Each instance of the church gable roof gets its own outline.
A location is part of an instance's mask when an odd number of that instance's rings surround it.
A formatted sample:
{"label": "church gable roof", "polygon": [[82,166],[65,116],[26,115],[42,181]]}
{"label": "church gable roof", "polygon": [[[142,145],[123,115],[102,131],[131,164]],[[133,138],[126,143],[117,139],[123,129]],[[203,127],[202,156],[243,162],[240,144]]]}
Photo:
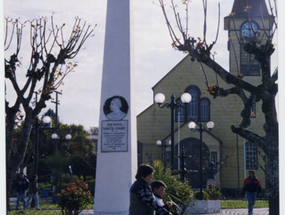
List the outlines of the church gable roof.
{"label": "church gable roof", "polygon": [[169,74],[170,74],[174,71],[175,71],[177,67],[178,67],[188,58],[189,58],[190,55],[188,54],[177,64],[163,77],[152,87],[153,92],[155,88],[155,87],[169,76]]}

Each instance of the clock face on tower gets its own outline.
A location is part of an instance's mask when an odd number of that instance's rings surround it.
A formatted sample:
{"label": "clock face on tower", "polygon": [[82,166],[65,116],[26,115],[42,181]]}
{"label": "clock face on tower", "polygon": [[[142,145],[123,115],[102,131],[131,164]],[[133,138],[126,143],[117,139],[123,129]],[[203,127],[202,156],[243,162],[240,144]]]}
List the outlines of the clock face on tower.
{"label": "clock face on tower", "polygon": [[242,25],[241,29],[242,37],[254,37],[258,31],[259,30],[257,24],[256,24],[253,22],[246,22]]}

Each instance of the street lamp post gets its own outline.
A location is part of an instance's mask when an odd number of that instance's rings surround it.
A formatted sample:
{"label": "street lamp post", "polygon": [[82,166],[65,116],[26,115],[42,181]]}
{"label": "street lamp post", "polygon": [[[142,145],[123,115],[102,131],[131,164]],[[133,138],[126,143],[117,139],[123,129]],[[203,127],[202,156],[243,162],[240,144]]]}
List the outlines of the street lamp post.
{"label": "street lamp post", "polygon": [[[35,133],[34,142],[34,153],[35,151],[34,158],[34,171],[33,171],[35,175],[38,175],[38,153],[39,137],[39,131],[40,127],[41,129],[46,129],[39,126],[39,122],[38,115],[35,120],[34,135]],[[43,123],[46,124],[50,123],[51,119],[49,116],[45,116],[44,118],[43,116]]]}
{"label": "street lamp post", "polygon": [[169,145],[167,145],[165,141],[161,142],[163,141],[157,140],[156,143],[157,146],[162,148],[162,158],[164,166],[166,166],[165,158],[166,148],[171,146],[171,141],[169,141]]}
{"label": "street lamp post", "polygon": [[[39,126],[39,119],[37,115],[34,124],[34,157],[34,166],[33,173],[34,175],[38,175],[38,157],[39,139],[39,129],[46,129],[44,128]],[[51,119],[49,116],[45,116],[44,118],[43,116],[43,123],[46,124],[50,123]],[[31,207],[35,207],[35,201],[36,200],[32,199]],[[37,100],[37,97],[36,98]],[[21,114],[20,115],[21,117]]]}
{"label": "street lamp post", "polygon": [[[193,121],[188,124],[189,129],[194,132],[197,131],[200,133],[200,192],[199,199],[202,200],[203,200],[203,194],[202,190],[203,184],[202,177],[203,179],[202,173],[203,155],[203,150],[202,133],[205,131],[209,131],[214,127],[214,123],[211,121],[207,122],[206,126],[208,127],[206,129],[201,122],[193,122]],[[198,125],[198,128],[196,128],[196,125]]]}
{"label": "street lamp post", "polygon": [[185,108],[187,103],[189,103],[190,102],[192,98],[190,94],[188,93],[183,93],[181,96],[181,100],[183,103],[184,104],[178,103],[176,103],[174,94],[171,97],[171,102],[169,103],[162,104],[165,100],[165,95],[161,93],[159,93],[155,95],[155,101],[158,105],[161,108],[165,108],[163,107],[170,108],[171,112],[171,152],[171,169],[174,170],[174,130],[174,110],[179,107]]}
{"label": "street lamp post", "polygon": [[[68,141],[72,138],[71,134],[67,134],[65,137],[65,139],[63,139],[63,135],[61,133],[59,141],[60,143],[60,155],[63,156],[62,150],[62,146],[63,142]],[[56,140],[58,139],[58,135],[55,133],[54,133],[51,135],[52,139]],[[60,185],[59,192],[61,192],[61,186],[62,178],[60,175]]]}

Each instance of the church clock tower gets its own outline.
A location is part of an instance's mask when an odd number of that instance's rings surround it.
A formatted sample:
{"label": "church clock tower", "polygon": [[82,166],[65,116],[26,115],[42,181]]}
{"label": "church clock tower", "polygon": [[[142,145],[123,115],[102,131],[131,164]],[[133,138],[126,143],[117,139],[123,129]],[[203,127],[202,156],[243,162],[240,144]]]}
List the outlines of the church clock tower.
{"label": "church clock tower", "polygon": [[267,36],[271,34],[271,32],[273,21],[273,16],[269,15],[265,1],[266,0],[235,0],[230,15],[224,18],[224,30],[228,30],[228,45],[230,64],[230,74],[244,76],[245,79],[250,79],[251,83],[255,82],[260,79],[260,65],[258,61],[254,59],[254,56],[244,51],[243,46],[246,43],[248,43],[252,40],[257,40],[262,44],[266,42]]}

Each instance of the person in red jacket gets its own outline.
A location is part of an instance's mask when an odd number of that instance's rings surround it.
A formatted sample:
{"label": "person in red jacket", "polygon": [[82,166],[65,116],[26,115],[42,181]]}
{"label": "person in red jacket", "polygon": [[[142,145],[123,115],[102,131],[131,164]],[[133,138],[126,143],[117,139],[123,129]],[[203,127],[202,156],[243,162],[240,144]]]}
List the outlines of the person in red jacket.
{"label": "person in red jacket", "polygon": [[261,194],[261,187],[259,179],[256,177],[255,176],[255,172],[252,170],[250,170],[249,173],[249,177],[245,178],[243,186],[243,196],[246,194],[248,201],[248,214],[251,215],[253,214],[253,207],[255,203],[256,195],[258,192],[260,196]]}

